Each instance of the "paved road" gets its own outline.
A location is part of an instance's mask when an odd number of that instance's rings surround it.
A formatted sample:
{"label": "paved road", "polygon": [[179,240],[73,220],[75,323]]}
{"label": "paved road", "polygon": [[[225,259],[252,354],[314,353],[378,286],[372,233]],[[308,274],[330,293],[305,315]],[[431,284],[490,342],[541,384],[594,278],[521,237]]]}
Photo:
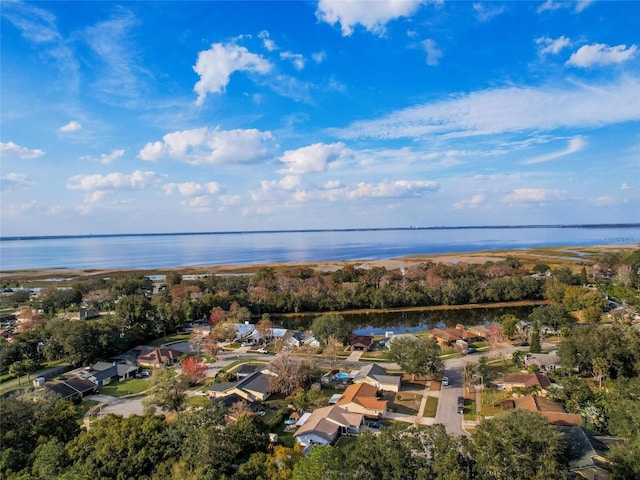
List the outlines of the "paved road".
{"label": "paved road", "polygon": [[462,385],[464,364],[470,361],[477,361],[479,357],[477,358],[462,357],[444,361],[445,367],[444,375],[449,378],[449,386],[442,386],[435,419],[435,423],[440,423],[445,425],[447,432],[457,435],[469,435],[462,429],[462,415],[457,412],[457,398],[463,395]]}

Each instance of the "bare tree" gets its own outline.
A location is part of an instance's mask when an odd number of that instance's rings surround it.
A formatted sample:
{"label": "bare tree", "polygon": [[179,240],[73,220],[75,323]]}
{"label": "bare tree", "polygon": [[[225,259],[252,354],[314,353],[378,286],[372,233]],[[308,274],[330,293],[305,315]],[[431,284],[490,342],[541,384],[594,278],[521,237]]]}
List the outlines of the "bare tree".
{"label": "bare tree", "polygon": [[343,345],[335,336],[331,335],[323,342],[322,356],[328,361],[330,368],[333,368],[339,357],[339,353],[343,350]]}
{"label": "bare tree", "polygon": [[270,390],[288,395],[303,387],[308,383],[312,365],[310,359],[303,359],[295,355],[289,351],[284,350],[277,355],[269,364],[267,368],[272,373],[269,377],[269,382]]}
{"label": "bare tree", "polygon": [[499,358],[504,356],[511,346],[506,336],[499,325],[493,323],[487,330],[486,336],[489,346],[491,356]]}
{"label": "bare tree", "polygon": [[256,323],[255,329],[261,337],[262,340],[265,344],[272,339],[273,335],[273,324],[270,319],[268,314],[264,314],[261,320]]}

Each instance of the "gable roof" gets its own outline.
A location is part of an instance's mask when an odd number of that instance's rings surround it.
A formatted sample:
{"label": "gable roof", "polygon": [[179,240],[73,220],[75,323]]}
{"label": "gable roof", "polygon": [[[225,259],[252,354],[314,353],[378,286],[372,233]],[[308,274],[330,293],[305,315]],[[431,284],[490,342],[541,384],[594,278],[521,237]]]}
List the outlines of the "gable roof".
{"label": "gable roof", "polygon": [[374,338],[369,335],[356,335],[352,334],[349,338],[349,345],[353,346],[354,345],[361,345],[368,348],[373,344]]}
{"label": "gable roof", "polygon": [[530,387],[536,385],[538,385],[541,389],[546,390],[551,384],[550,380],[546,376],[539,373],[533,373],[529,374],[513,374],[505,375],[503,379],[505,383],[522,384],[526,387]]}
{"label": "gable roof", "polygon": [[360,368],[360,369],[354,377],[354,381],[368,377],[374,378],[379,375],[386,376],[387,374],[387,370],[381,366],[375,363],[371,363]]}
{"label": "gable roof", "polygon": [[376,396],[377,392],[377,388],[367,383],[356,383],[350,385],[345,391],[341,399],[336,403],[338,406],[350,403],[355,403],[369,410],[378,410],[385,411],[387,406],[387,401],[379,400]]}
{"label": "gable roof", "polygon": [[582,424],[582,417],[578,414],[570,414],[565,411],[561,404],[536,395],[528,395],[514,399],[516,408],[524,409],[544,415],[551,424],[570,426],[576,426]]}
{"label": "gable roof", "polygon": [[168,361],[171,362],[177,361],[182,354],[183,353],[169,348],[163,347],[157,347],[140,355],[138,358],[138,362],[150,363],[157,364],[163,364]]}
{"label": "gable roof", "polygon": [[348,428],[351,426],[359,426],[364,418],[362,414],[348,412],[338,406],[329,406],[314,410],[306,421],[294,434],[295,437],[305,434],[312,433],[321,437],[330,442],[341,427]]}

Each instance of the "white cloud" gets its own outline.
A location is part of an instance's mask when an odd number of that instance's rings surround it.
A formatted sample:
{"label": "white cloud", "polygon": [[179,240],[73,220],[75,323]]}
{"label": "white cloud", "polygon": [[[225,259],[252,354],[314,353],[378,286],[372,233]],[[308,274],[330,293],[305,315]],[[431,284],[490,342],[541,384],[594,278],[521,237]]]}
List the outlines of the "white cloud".
{"label": "white cloud", "polygon": [[552,0],[546,0],[543,4],[538,7],[537,12],[541,13],[545,11],[554,11],[562,7],[562,3],[557,3]]}
{"label": "white cloud", "polygon": [[505,6],[493,7],[487,7],[481,3],[473,3],[473,8],[476,13],[476,16],[479,21],[486,21],[505,12]]}
{"label": "white cloud", "polygon": [[194,198],[180,202],[181,206],[190,208],[199,211],[205,212],[210,210],[210,197],[206,196],[199,196]]}
{"label": "white cloud", "polygon": [[84,156],[80,157],[81,160],[88,161],[96,161],[106,165],[111,163],[115,160],[123,156],[126,150],[122,149],[118,149],[106,154],[102,154],[97,158],[90,156]]}
{"label": "white cloud", "polygon": [[304,69],[305,63],[305,59],[303,55],[290,52],[280,52],[280,58],[286,60],[290,60],[293,64],[296,69],[300,70]]}
{"label": "white cloud", "polygon": [[67,188],[71,190],[141,190],[157,184],[165,176],[151,171],[143,171],[137,170],[130,174],[126,174],[118,172],[114,172],[104,175],[97,174],[89,175],[77,175],[70,177],[67,184]]}
{"label": "white cloud", "polygon": [[589,203],[590,203],[597,206],[604,206],[613,205],[617,203],[616,199],[614,197],[608,196],[602,196],[598,197],[589,199]]}
{"label": "white cloud", "polygon": [[259,38],[263,40],[263,44],[266,50],[271,51],[269,52],[274,51],[278,49],[278,48],[275,42],[270,38],[270,33],[266,30],[262,30],[258,35]]}
{"label": "white cloud", "polygon": [[338,180],[331,180],[333,181],[329,181],[324,184],[324,188],[329,190],[332,189],[340,188],[342,186],[342,182]]}
{"label": "white cloud", "polygon": [[556,39],[553,39],[549,37],[540,37],[535,39],[536,44],[540,46],[537,52],[541,55],[553,54],[557,54],[563,49],[571,45],[570,39],[564,36],[562,36]]}
{"label": "white cloud", "polygon": [[362,182],[357,184],[354,188],[347,188],[345,192],[345,196],[350,199],[366,197],[367,198],[381,198],[419,196],[426,192],[431,192],[439,189],[438,183],[433,181],[418,181],[399,180],[395,181],[386,181],[376,184]]}
{"label": "white cloud", "polygon": [[26,175],[17,173],[9,173],[1,177],[0,182],[0,191],[4,192],[13,191],[24,189],[27,189],[35,185],[35,183],[29,179]]}
{"label": "white cloud", "polygon": [[37,158],[45,154],[45,152],[39,149],[31,149],[18,145],[15,143],[10,141],[5,143],[0,141],[0,157],[13,157],[23,159],[32,159]]}
{"label": "white cloud", "polygon": [[442,51],[437,48],[436,43],[433,39],[425,39],[422,44],[427,54],[426,61],[427,65],[432,66],[438,66],[439,60],[442,56]]}
{"label": "white cloud", "polygon": [[312,58],[315,63],[320,64],[322,63],[326,60],[327,56],[325,52],[326,51],[321,51],[312,54]]}
{"label": "white cloud", "polygon": [[567,192],[557,189],[531,188],[521,188],[514,190],[503,198],[503,202],[509,203],[543,202],[548,200],[557,199],[563,196]]}
{"label": "white cloud", "polygon": [[330,144],[323,144],[319,143],[311,145],[294,150],[285,151],[279,160],[287,166],[280,172],[286,172],[296,174],[304,174],[325,171],[329,165],[341,159],[352,157],[353,152],[349,149],[341,142]]}
{"label": "white cloud", "polygon": [[244,47],[233,44],[224,45],[220,43],[214,43],[210,49],[199,52],[196,64],[193,69],[201,78],[194,86],[194,90],[198,95],[195,105],[201,105],[208,93],[219,93],[224,91],[230,80],[230,75],[237,71],[243,71],[265,75],[272,69],[270,62],[259,55],[250,52]]}
{"label": "white cloud", "polygon": [[581,12],[593,3],[594,0],[578,0],[576,3],[575,10],[574,10],[577,14]]}
{"label": "white cloud", "polygon": [[277,198],[281,198],[281,194],[284,192],[290,191],[300,186],[301,180],[299,176],[292,175],[288,175],[278,180],[272,180],[270,181],[264,180],[260,182],[260,189],[251,192],[251,197],[254,202],[262,202],[266,201],[271,202]]}
{"label": "white cloud", "polygon": [[375,1],[357,0],[346,1],[342,0],[319,0],[316,15],[318,19],[331,25],[340,24],[343,36],[350,36],[355,26],[360,24],[368,31],[380,35],[385,34],[385,25],[390,21],[400,17],[407,17],[413,15],[424,1],[420,0],[379,0]]}
{"label": "white cloud", "polygon": [[625,44],[611,47],[605,44],[593,44],[591,45],[584,45],[574,52],[566,63],[568,65],[586,68],[594,66],[603,66],[613,64],[621,63],[631,59],[635,56],[637,49],[636,45],[631,45],[628,49]]}
{"label": "white cloud", "polygon": [[237,195],[220,195],[219,200],[223,206],[234,206],[239,204],[241,200],[241,196]]}
{"label": "white cloud", "polygon": [[626,77],[614,82],[599,85],[571,84],[563,89],[552,87],[515,87],[495,88],[454,96],[449,99],[407,108],[393,113],[383,118],[356,122],[344,129],[333,129],[328,132],[343,138],[414,138],[430,135],[445,135],[459,137],[531,130],[551,130],[557,128],[599,126],[640,119],[640,97],[636,94],[640,89],[639,78]]}
{"label": "white cloud", "polygon": [[23,204],[2,205],[2,215],[9,217],[19,217],[35,209],[38,205],[35,199]]}
{"label": "white cloud", "polygon": [[522,162],[521,163],[526,165],[530,164],[534,164],[551,161],[577,152],[582,150],[586,145],[585,139],[581,136],[577,136],[569,139],[567,147],[563,150],[544,155],[539,156]]}
{"label": "white cloud", "polygon": [[460,209],[477,208],[486,201],[486,195],[482,194],[476,194],[468,199],[463,200],[454,204],[454,209]]}
{"label": "white cloud", "polygon": [[168,158],[196,165],[204,164],[243,163],[255,161],[266,157],[276,145],[271,132],[264,132],[254,129],[240,130],[242,129],[230,130],[209,129],[203,126],[203,128],[173,132],[165,135],[161,141],[149,143],[138,153],[141,160],[156,161],[162,158]]}
{"label": "white cloud", "polygon": [[204,192],[208,194],[217,194],[221,189],[220,185],[216,182],[209,182],[203,185],[196,182],[185,182],[183,183],[168,183],[163,185],[163,189],[167,195],[170,195],[177,191],[184,196],[192,196]]}
{"label": "white cloud", "polygon": [[633,189],[633,186],[629,185],[629,184],[625,182],[621,184],[620,189],[624,191],[625,190],[629,190]]}
{"label": "white cloud", "polygon": [[65,133],[74,132],[81,130],[83,127],[81,123],[77,121],[73,120],[64,125],[59,128],[59,132]]}

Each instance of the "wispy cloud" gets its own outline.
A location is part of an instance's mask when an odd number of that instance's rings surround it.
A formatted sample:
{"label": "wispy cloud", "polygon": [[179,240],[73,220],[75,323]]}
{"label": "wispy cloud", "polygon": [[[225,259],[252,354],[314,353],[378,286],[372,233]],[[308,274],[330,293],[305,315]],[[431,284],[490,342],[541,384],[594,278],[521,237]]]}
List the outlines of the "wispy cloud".
{"label": "wispy cloud", "polygon": [[473,8],[476,13],[476,17],[478,20],[483,22],[488,21],[494,17],[502,14],[506,10],[504,5],[498,6],[493,6],[487,7],[484,3],[477,2],[473,4]]}
{"label": "wispy cloud", "polygon": [[286,51],[280,53],[280,59],[287,60],[291,61],[294,66],[298,71],[304,69],[305,63],[305,59],[303,55]]}
{"label": "wispy cloud", "polygon": [[476,194],[467,199],[458,202],[454,204],[454,209],[464,209],[477,208],[485,202],[486,198],[486,194]]}
{"label": "wispy cloud", "polygon": [[331,25],[340,24],[343,36],[350,36],[355,26],[360,25],[370,32],[380,35],[384,35],[387,23],[401,17],[409,17],[416,12],[424,0],[379,0],[375,1],[357,0],[346,1],[342,0],[319,0],[316,15],[318,19]]}
{"label": "wispy cloud", "polygon": [[198,95],[195,105],[202,105],[208,93],[222,93],[230,81],[230,77],[234,72],[241,71],[265,75],[272,69],[271,63],[261,56],[248,51],[245,47],[234,44],[213,43],[210,49],[199,52],[197,60],[193,69],[201,78],[194,86],[194,90]]}
{"label": "wispy cloud", "polygon": [[182,183],[168,183],[163,185],[166,194],[170,195],[177,191],[184,196],[191,196],[203,193],[209,194],[211,195],[219,193],[221,189],[220,185],[216,182],[210,182],[203,184],[195,182],[186,182]]}
{"label": "wispy cloud", "polygon": [[559,189],[531,188],[522,188],[513,190],[513,191],[505,196],[502,201],[505,203],[517,203],[540,202],[559,199],[567,192]]}
{"label": "wispy cloud", "polygon": [[112,97],[120,99],[124,97],[132,102],[136,100],[144,93],[143,78],[149,75],[142,65],[135,42],[131,40],[131,32],[140,22],[130,10],[118,7],[110,19],[89,27],[85,30],[84,37],[90,47],[98,57],[96,77],[94,84],[94,88],[107,95],[102,98],[110,101]]}
{"label": "wispy cloud", "polygon": [[446,135],[459,137],[531,130],[548,130],[564,127],[592,127],[640,119],[640,98],[637,94],[640,84],[639,78],[627,77],[615,82],[599,85],[573,84],[563,89],[555,87],[510,87],[489,89],[456,96],[450,99],[416,106],[395,112],[383,118],[356,122],[343,129],[334,129],[328,131],[340,138],[413,138],[432,135]]}
{"label": "wispy cloud", "polygon": [[107,154],[102,154],[98,157],[88,156],[81,156],[80,159],[84,161],[92,161],[101,163],[106,165],[111,163],[115,160],[122,157],[126,151],[123,149],[117,149]]}
{"label": "wispy cloud", "polygon": [[559,151],[539,156],[526,160],[520,163],[527,165],[541,163],[550,161],[570,155],[576,153],[580,151],[586,146],[586,142],[583,136],[577,136],[568,140],[568,143],[566,148]]}
{"label": "wispy cloud", "polygon": [[603,44],[593,44],[591,45],[584,45],[574,52],[566,63],[567,65],[585,68],[596,66],[604,66],[612,64],[616,64],[625,62],[633,58],[637,52],[637,48],[635,44],[627,48],[626,45],[610,46]]}
{"label": "wispy cloud", "polygon": [[45,152],[39,149],[29,149],[29,148],[20,146],[15,143],[10,141],[11,142],[0,142],[0,157],[10,158],[31,159],[37,158],[45,154]]}
{"label": "wispy cloud", "polygon": [[31,188],[31,187],[35,186],[35,182],[29,179],[26,175],[17,173],[9,173],[1,177],[0,182],[0,191],[4,192],[13,191]]}
{"label": "wispy cloud", "polygon": [[67,133],[74,132],[82,130],[83,126],[80,122],[74,120],[69,122],[63,126],[59,127],[58,131],[63,133]]}
{"label": "wispy cloud", "polygon": [[266,158],[277,145],[271,133],[252,129],[243,130],[239,129],[231,130],[210,129],[204,128],[173,132],[165,135],[162,140],[147,144],[139,153],[139,159],[150,161],[156,161],[162,158],[167,158],[195,165],[203,164],[242,163],[252,162]]}
{"label": "wispy cloud", "polygon": [[562,3],[558,2],[556,2],[553,0],[547,0],[537,8],[537,12],[540,13],[547,11],[554,11],[562,7]]}
{"label": "wispy cloud", "polygon": [[426,39],[421,43],[427,55],[426,60],[427,65],[432,66],[437,66],[439,63],[439,59],[442,57],[443,53],[440,49],[437,48],[436,43],[433,39]]}
{"label": "wispy cloud", "polygon": [[625,191],[626,190],[632,190],[633,188],[633,186],[629,185],[629,184],[625,182],[621,184],[620,189],[621,190]]}
{"label": "wispy cloud", "polygon": [[540,37],[535,39],[536,44],[539,46],[538,53],[541,55],[553,54],[557,54],[563,49],[571,45],[570,39],[564,36],[558,37],[560,38],[553,39],[549,37]]}
{"label": "wispy cloud", "polygon": [[156,184],[162,180],[165,176],[151,171],[143,171],[137,170],[130,174],[118,172],[114,172],[104,175],[99,174],[87,175],[82,174],[73,176],[67,180],[67,188],[71,190],[139,190],[147,188]]}

